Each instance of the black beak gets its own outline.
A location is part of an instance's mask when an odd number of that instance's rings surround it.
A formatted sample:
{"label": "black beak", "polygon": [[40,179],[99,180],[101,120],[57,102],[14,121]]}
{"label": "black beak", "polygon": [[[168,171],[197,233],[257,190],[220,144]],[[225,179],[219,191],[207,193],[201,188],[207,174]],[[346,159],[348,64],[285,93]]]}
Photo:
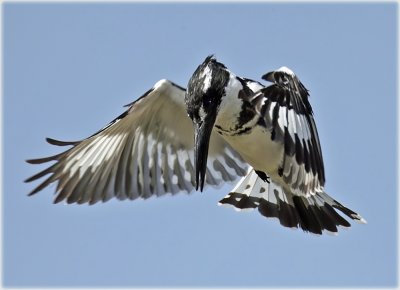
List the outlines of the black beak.
{"label": "black beak", "polygon": [[209,145],[212,129],[214,124],[214,120],[210,120],[206,118],[203,122],[194,124],[195,130],[195,146],[194,150],[195,160],[196,182],[196,189],[197,191],[200,185],[200,191],[203,191],[204,184],[207,167],[207,161]]}

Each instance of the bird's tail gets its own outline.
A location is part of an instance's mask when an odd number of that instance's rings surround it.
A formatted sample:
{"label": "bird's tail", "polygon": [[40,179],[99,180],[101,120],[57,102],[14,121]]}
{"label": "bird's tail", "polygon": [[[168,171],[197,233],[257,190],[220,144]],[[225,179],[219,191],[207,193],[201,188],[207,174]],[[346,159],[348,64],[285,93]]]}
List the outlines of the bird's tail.
{"label": "bird's tail", "polygon": [[264,217],[277,218],[283,226],[287,227],[296,228],[300,227],[305,231],[321,235],[323,230],[334,234],[338,232],[338,226],[346,227],[350,227],[350,223],[335,211],[335,209],[340,211],[350,218],[363,224],[367,222],[358,214],[339,203],[322,190],[306,196],[297,195],[283,188],[272,181],[268,182],[264,182],[253,169],[247,174],[229,194],[219,201],[219,205],[230,205],[238,210],[253,209],[258,208],[258,210]]}

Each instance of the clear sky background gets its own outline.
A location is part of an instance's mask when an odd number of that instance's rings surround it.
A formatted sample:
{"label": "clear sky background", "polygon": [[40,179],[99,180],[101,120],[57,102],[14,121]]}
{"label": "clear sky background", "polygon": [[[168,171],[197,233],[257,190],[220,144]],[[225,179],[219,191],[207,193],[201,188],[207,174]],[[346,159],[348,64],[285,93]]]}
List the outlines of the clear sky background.
{"label": "clear sky background", "polygon": [[[103,287],[185,286],[202,287],[353,286],[395,286],[397,282],[396,109],[397,52],[396,4],[194,4],[30,4],[17,3],[3,5],[3,85],[4,162],[3,209],[3,278],[5,286],[86,286]],[[61,148],[44,143],[45,136],[68,141],[88,137],[125,110],[121,107],[139,97],[161,78],[168,78],[184,87],[197,66],[211,53],[238,75],[259,80],[264,73],[284,65],[294,70],[309,90],[322,145],[327,177],[326,190],[338,200],[359,213],[368,221],[367,225],[354,224],[349,230],[342,230],[338,236],[316,236],[282,227],[276,220],[266,219],[257,212],[239,213],[229,208],[218,207],[217,203],[233,186],[227,185],[217,190],[209,189],[205,193],[122,202],[115,200],[93,206],[52,204],[55,185],[30,198],[26,195],[36,184],[26,184],[22,181],[45,167],[26,164],[23,160],[57,154]]]}

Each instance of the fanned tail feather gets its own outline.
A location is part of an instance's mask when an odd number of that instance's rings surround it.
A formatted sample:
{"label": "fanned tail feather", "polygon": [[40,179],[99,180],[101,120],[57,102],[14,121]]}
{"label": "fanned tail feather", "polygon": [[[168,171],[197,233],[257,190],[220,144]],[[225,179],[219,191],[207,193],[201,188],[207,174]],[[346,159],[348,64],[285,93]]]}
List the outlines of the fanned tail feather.
{"label": "fanned tail feather", "polygon": [[305,231],[317,234],[321,234],[325,231],[336,234],[339,226],[346,227],[350,227],[350,223],[334,210],[337,209],[350,218],[363,224],[367,222],[358,214],[339,203],[322,190],[306,195],[295,194],[273,182],[264,182],[253,169],[247,176],[243,177],[236,187],[229,194],[219,201],[219,205],[230,205],[239,210],[253,209],[257,208],[262,215],[269,218],[277,218],[283,226],[293,228],[301,228]]}

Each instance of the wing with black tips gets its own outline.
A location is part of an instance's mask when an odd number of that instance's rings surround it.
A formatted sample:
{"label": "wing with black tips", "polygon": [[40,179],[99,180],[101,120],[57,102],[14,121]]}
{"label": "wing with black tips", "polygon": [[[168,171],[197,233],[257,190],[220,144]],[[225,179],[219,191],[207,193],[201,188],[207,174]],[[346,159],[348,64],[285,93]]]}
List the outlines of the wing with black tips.
{"label": "wing with black tips", "polygon": [[[288,74],[281,72],[274,72],[274,78],[272,79],[275,83],[262,89],[252,100],[259,103],[261,97],[263,105],[259,106],[260,110],[259,113],[266,126],[270,131],[272,140],[282,143],[284,147],[284,155],[280,167],[279,172],[285,182],[293,189],[300,193],[307,193],[324,185],[325,181],[324,167],[321,148],[317,130],[315,123],[311,106],[308,100],[308,92],[303,85],[294,74]],[[264,76],[264,79],[271,80],[271,73]]]}
{"label": "wing with black tips", "polygon": [[[48,143],[59,146],[73,146],[62,153],[46,158],[28,160],[29,163],[38,164],[55,161],[52,165],[25,181],[30,182],[47,176],[30,194],[36,193],[55,181],[57,185],[55,203],[65,200],[69,203],[95,203],[99,201],[106,201],[113,197],[120,199],[126,199],[147,198],[154,195],[159,196],[167,193],[174,194],[178,192],[189,192],[194,189],[195,179],[194,171],[193,142],[194,134],[192,122],[187,115],[184,102],[185,89],[167,80],[162,80],[135,102],[131,103],[126,111],[101,130],[84,140],[75,142],[65,142],[47,138]],[[220,184],[224,181],[235,181],[237,177],[245,175],[248,166],[234,150],[217,134],[213,134],[211,139],[206,177],[207,183],[215,186]]]}

